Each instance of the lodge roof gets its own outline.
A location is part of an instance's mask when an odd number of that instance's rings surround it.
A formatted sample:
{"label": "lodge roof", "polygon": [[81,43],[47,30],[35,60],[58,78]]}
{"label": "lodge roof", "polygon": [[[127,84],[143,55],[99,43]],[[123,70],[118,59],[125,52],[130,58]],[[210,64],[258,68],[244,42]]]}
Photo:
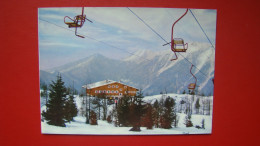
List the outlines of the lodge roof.
{"label": "lodge roof", "polygon": [[108,85],[114,83],[119,83],[124,85],[127,86],[134,88],[138,90],[137,88],[124,84],[124,83],[111,80],[105,80],[97,82],[91,84],[83,85],[82,88],[91,89],[106,85]]}

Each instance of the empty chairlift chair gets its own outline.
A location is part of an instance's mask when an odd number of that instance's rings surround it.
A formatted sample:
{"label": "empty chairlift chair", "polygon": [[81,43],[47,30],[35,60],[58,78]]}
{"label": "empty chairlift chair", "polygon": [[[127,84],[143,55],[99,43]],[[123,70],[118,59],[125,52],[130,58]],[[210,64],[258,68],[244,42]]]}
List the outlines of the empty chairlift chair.
{"label": "empty chairlift chair", "polygon": [[188,48],[188,43],[185,44],[183,39],[181,38],[174,38],[173,36],[173,32],[175,24],[187,14],[188,10],[187,8],[186,11],[178,20],[177,20],[173,23],[172,27],[171,38],[171,42],[170,42],[166,44],[164,44],[164,46],[171,43],[171,49],[174,53],[175,54],[175,58],[173,59],[171,59],[171,61],[176,60],[178,59],[178,55],[177,57],[176,52],[186,52],[186,51]]}
{"label": "empty chairlift chair", "polygon": [[190,73],[191,73],[195,80],[195,82],[194,83],[190,83],[188,86],[188,88],[190,91],[191,89],[193,93],[195,89],[197,85],[196,86],[197,82],[197,78],[196,77],[191,71],[194,65],[192,65],[190,69]]}
{"label": "empty chairlift chair", "polygon": [[78,27],[81,28],[84,24],[87,19],[89,22],[93,23],[92,21],[86,18],[86,15],[84,15],[84,7],[82,7],[82,14],[80,15],[78,15],[73,18],[69,17],[70,16],[65,16],[64,18],[64,22],[67,26],[68,25],[69,28],[75,28],[75,35],[79,37],[84,38],[84,36],[80,35],[77,33],[77,29]]}

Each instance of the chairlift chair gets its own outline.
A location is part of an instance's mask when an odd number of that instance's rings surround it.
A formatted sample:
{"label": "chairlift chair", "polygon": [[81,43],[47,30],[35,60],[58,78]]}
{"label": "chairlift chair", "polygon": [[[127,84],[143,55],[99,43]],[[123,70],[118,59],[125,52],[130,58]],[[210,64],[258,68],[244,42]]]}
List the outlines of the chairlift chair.
{"label": "chairlift chair", "polygon": [[177,52],[186,52],[186,51],[188,47],[188,43],[184,44],[184,40],[181,38],[174,38],[172,42],[173,42],[171,45],[171,47],[172,51]]}
{"label": "chairlift chair", "polygon": [[188,89],[193,90],[195,89],[196,85],[195,83],[191,83],[188,85]]}
{"label": "chairlift chair", "polygon": [[93,23],[92,21],[86,18],[86,15],[84,15],[84,7],[82,7],[82,14],[80,15],[75,16],[73,19],[71,17],[67,16],[64,17],[64,22],[67,26],[68,25],[69,28],[75,28],[75,35],[79,37],[84,38],[84,36],[80,35],[77,33],[77,29],[78,27],[81,28],[84,24],[86,20],[87,20],[92,23]]}
{"label": "chairlift chair", "polygon": [[171,43],[171,49],[174,53],[175,54],[175,58],[173,59],[171,59],[171,61],[176,60],[178,59],[178,55],[177,57],[176,52],[186,52],[186,51],[188,48],[188,43],[184,43],[184,40],[181,38],[174,38],[173,36],[173,32],[175,24],[187,14],[188,10],[188,8],[187,8],[185,13],[177,20],[173,23],[172,28],[171,38],[171,42],[164,44],[163,46],[167,45]]}
{"label": "chairlift chair", "polygon": [[188,89],[193,90],[194,91],[197,85],[196,86],[197,80],[196,76],[191,72],[191,71],[194,65],[192,63],[191,69],[190,67],[190,72],[195,79],[195,83],[191,83],[188,85]]}

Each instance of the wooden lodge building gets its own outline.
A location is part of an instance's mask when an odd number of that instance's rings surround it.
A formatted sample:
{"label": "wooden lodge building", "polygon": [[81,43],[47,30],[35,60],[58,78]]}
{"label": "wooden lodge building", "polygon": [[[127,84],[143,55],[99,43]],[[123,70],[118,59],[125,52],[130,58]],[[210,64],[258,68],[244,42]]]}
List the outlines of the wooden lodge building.
{"label": "wooden lodge building", "polygon": [[125,95],[135,96],[138,90],[138,89],[124,84],[120,82],[118,82],[111,80],[103,80],[105,81],[94,82],[96,83],[88,84],[81,87],[86,89],[86,94],[89,96],[97,96],[100,94],[105,94],[107,98],[114,99],[116,99],[124,96]]}

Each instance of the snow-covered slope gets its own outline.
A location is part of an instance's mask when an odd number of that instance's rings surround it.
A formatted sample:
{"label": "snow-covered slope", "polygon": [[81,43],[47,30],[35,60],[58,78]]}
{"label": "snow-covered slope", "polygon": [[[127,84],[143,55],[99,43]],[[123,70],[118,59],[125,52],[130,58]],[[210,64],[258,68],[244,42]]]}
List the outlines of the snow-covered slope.
{"label": "snow-covered slope", "polygon": [[[194,96],[186,94],[163,94],[159,95],[148,96],[144,97],[143,101],[152,103],[156,100],[160,101],[163,98],[170,97],[175,99],[176,104],[175,109],[179,118],[178,126],[170,129],[154,128],[151,130],[146,129],[145,127],[141,127],[141,131],[137,132],[129,131],[131,127],[115,127],[112,122],[111,124],[106,121],[98,120],[98,125],[90,125],[85,123],[86,119],[84,116],[79,113],[78,114],[71,123],[66,123],[66,127],[60,127],[48,125],[46,121],[41,121],[41,130],[43,134],[69,134],[86,135],[84,134],[91,135],[156,135],[175,134],[179,135],[180,134],[210,134],[212,131],[212,118],[213,96]],[[185,111],[185,107],[180,111],[181,104],[180,100],[184,100],[192,102],[193,108],[193,112],[191,120],[194,126],[186,128],[185,124],[185,120],[186,114],[182,111]],[[195,103],[197,99],[200,99],[201,108],[199,109],[202,110],[203,102],[206,100],[210,102],[210,114],[195,114]],[[76,104],[79,110],[82,108],[83,97],[75,96],[74,95]],[[199,129],[195,127],[196,125],[200,126],[203,119],[205,120],[205,129]],[[110,110],[106,111],[109,113],[115,105],[111,104],[108,108]],[[46,99],[41,98],[43,105]],[[42,111],[46,109],[44,105],[41,108]]]}

